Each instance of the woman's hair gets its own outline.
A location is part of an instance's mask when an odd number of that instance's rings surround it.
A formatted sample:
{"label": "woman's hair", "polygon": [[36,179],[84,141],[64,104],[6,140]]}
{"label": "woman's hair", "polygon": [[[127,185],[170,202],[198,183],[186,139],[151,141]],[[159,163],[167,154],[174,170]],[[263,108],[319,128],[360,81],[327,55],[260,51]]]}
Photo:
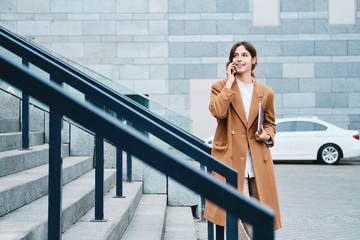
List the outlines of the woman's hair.
{"label": "woman's hair", "polygon": [[257,52],[254,46],[248,42],[247,41],[243,41],[241,42],[237,42],[232,48],[229,55],[229,60],[226,64],[226,66],[227,68],[229,64],[233,62],[233,60],[234,54],[237,48],[237,47],[242,46],[249,52],[252,58],[256,57],[256,63],[252,65],[252,69],[251,74],[252,77],[255,77],[255,75],[253,71],[257,66]]}

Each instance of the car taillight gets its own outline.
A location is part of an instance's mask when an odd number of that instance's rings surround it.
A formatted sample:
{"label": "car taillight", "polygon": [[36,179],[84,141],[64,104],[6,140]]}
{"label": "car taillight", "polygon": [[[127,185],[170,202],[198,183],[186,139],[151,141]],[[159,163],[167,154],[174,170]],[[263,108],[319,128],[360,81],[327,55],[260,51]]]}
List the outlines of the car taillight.
{"label": "car taillight", "polygon": [[359,134],[357,134],[353,135],[354,138],[358,140],[359,140]]}

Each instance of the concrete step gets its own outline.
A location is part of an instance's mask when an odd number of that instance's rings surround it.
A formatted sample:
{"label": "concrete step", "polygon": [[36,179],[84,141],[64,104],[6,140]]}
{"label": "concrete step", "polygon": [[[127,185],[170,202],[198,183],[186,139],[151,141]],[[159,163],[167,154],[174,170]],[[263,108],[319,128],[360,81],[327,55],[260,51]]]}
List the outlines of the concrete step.
{"label": "concrete step", "polygon": [[[11,211],[35,200],[48,193],[48,164],[45,164],[28,170],[5,176],[0,178],[0,216],[3,216]],[[71,181],[89,171],[93,168],[93,160],[91,156],[87,156],[83,157],[68,157],[63,160],[63,183],[65,184]]]}
{"label": "concrete step", "polygon": [[165,231],[164,240],[180,240],[184,239],[189,240],[195,240],[197,239],[196,235],[195,224],[193,217],[192,212],[190,207],[167,207],[166,224]]}
{"label": "concrete step", "polygon": [[[34,146],[29,150],[20,150],[20,149],[5,151],[0,152],[0,177],[32,168],[39,166],[48,162],[49,156],[49,145],[47,144],[40,145]],[[63,144],[62,153],[63,158],[69,157],[69,144]]]}
{"label": "concrete step", "polygon": [[17,118],[17,120],[9,119],[0,119],[0,133],[13,132],[19,132],[21,130],[20,127],[20,122]]}
{"label": "concrete step", "polygon": [[[25,239],[38,240],[47,239],[48,209],[48,197],[47,195],[22,207],[0,218],[0,239],[13,240]],[[63,188],[62,215],[62,231],[64,231],[72,225],[93,206],[95,197],[94,189],[95,181],[95,171],[93,169],[87,173],[67,184]],[[104,180],[104,193],[109,191],[115,182],[115,170],[111,169],[105,169]]]}
{"label": "concrete step", "polygon": [[142,182],[123,182],[123,192],[126,198],[115,198],[116,192],[115,186],[105,197],[104,202],[104,216],[105,222],[98,222],[92,221],[94,218],[94,207],[62,235],[62,240],[93,240],[116,239],[120,239],[130,221],[141,198],[143,186]]}
{"label": "concrete step", "polygon": [[[22,147],[22,133],[20,132],[15,132],[13,133],[0,133],[0,151],[4,151],[9,150],[18,149]],[[31,132],[29,137],[29,141],[31,147],[32,146],[44,144],[44,132]]]}
{"label": "concrete step", "polygon": [[163,194],[143,194],[140,202],[132,219],[130,224],[123,235],[121,239],[124,240],[137,240],[141,239],[154,240],[159,240],[163,239],[165,223],[165,217],[167,201],[167,195]]}

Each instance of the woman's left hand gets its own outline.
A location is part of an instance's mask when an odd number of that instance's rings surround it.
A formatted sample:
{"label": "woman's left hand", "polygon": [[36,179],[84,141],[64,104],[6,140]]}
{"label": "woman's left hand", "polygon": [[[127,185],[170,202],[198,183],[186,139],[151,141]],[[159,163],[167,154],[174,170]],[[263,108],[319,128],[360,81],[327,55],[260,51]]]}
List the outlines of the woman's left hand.
{"label": "woman's left hand", "polygon": [[258,141],[268,141],[270,139],[270,135],[267,134],[263,126],[261,124],[261,133],[260,135],[258,131],[256,131],[255,135],[255,139]]}

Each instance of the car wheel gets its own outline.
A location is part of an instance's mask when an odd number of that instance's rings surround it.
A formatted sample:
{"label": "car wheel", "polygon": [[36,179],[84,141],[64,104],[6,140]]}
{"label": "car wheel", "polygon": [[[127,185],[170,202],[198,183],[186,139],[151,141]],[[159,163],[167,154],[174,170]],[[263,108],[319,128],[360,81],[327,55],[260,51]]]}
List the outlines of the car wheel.
{"label": "car wheel", "polygon": [[318,160],[320,160],[320,162],[327,164],[337,164],[340,159],[341,152],[338,146],[331,144],[326,144],[320,148],[318,156]]}

